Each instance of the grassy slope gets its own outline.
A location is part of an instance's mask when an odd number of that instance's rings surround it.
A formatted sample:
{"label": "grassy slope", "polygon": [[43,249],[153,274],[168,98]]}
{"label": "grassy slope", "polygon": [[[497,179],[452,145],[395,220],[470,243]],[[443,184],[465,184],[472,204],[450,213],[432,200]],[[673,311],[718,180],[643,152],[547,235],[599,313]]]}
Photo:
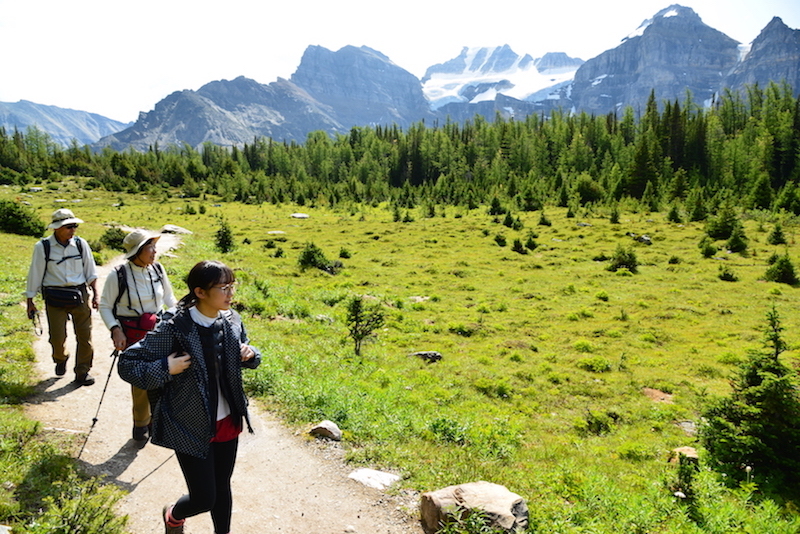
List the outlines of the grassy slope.
{"label": "grassy slope", "polygon": [[[71,207],[86,221],[79,234],[97,240],[108,221],[157,228],[169,222],[193,230],[178,258],[163,258],[180,294],[180,279],[198,259],[219,258],[238,269],[242,284],[238,299],[255,316],[245,320],[255,342],[265,350],[265,362],[251,386],[291,420],[301,423],[324,418],[335,420],[344,430],[353,461],[400,470],[407,478],[406,484],[422,491],[478,478],[504,484],[531,501],[533,523],[557,533],[559,521],[611,532],[621,524],[659,524],[663,532],[691,531],[674,518],[673,499],[663,486],[675,477],[664,461],[672,448],[696,443],[676,423],[696,420],[703,396],[728,392],[726,377],[748,350],[760,348],[765,314],[775,302],[793,349],[785,357],[796,361],[798,289],[761,281],[769,255],[786,249],[765,245],[770,223],[745,222],[750,254],[722,254],[703,260],[696,245],[704,233],[701,224],[668,224],[663,213],[624,213],[616,226],[600,213],[567,219],[563,210],[547,209],[552,226],[538,226],[539,213],[519,214],[526,226],[518,233],[500,225],[483,211],[447,209],[446,215],[397,224],[388,209],[368,207],[332,210],[292,206],[214,205],[207,199],[205,215],[182,215],[186,200],[157,201],[126,195],[122,207],[111,207],[119,198],[103,192],[80,191],[74,183],[27,198],[45,221],[56,205],[53,198],[82,199]],[[352,294],[368,294],[388,303],[389,323],[357,362],[345,337],[343,298]],[[350,254],[340,275],[297,271],[297,257],[305,243],[317,244],[332,261],[344,247]],[[618,244],[633,247],[640,264],[639,274],[611,273],[594,257],[613,254]],[[218,213],[226,216],[240,245],[234,252],[222,256],[212,248]],[[539,248],[526,256],[511,251],[511,243],[536,231]],[[438,350],[445,358],[432,366],[408,355],[417,350]],[[654,402],[642,394],[644,386],[673,394],[673,404]],[[720,264],[730,266],[740,281],[724,282],[717,277]],[[626,233],[647,234],[654,240],[651,246],[636,243]],[[271,238],[286,254],[278,259],[264,244]],[[598,435],[586,431],[595,423],[609,423],[609,431]],[[796,266],[800,259],[791,231],[789,253]],[[32,238],[16,260],[26,267]],[[508,247],[499,247],[493,239],[498,232],[508,237]],[[295,210],[310,214],[309,220],[288,218]],[[2,197],[19,197],[19,191],[3,188]]]}

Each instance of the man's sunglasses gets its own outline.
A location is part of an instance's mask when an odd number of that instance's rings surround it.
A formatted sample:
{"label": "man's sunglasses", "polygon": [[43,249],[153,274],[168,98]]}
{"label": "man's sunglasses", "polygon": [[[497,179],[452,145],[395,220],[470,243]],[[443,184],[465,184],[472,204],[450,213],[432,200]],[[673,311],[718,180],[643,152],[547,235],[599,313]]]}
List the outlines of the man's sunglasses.
{"label": "man's sunglasses", "polygon": [[78,228],[79,224],[68,224],[63,226],[66,228],[69,229],[74,229]]}

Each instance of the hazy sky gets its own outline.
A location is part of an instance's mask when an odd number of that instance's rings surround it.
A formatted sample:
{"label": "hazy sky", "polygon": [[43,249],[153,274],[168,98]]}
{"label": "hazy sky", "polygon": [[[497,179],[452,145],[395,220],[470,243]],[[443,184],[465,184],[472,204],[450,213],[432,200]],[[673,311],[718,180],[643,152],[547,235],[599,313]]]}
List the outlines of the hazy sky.
{"label": "hazy sky", "polygon": [[[140,111],[151,111],[157,102],[176,90],[198,89],[207,82],[244,76],[265,84],[292,75],[308,45],[319,45],[334,51],[348,45],[372,47],[389,57],[394,63],[421,78],[428,66],[456,57],[463,46],[493,46],[508,44],[517,53],[540,57],[547,52],[562,52],[586,60],[614,47],[645,20],[670,4],[669,0],[582,0],[562,1],[510,0],[501,3],[424,0],[381,2],[361,0],[230,0],[213,2],[206,0],[142,0],[127,2],[104,0],[0,0],[0,102],[16,102],[22,100],[97,113],[122,122],[135,121]],[[800,0],[684,0],[679,4],[692,8],[708,25],[741,42],[749,44],[775,15],[791,28],[800,29]]]}

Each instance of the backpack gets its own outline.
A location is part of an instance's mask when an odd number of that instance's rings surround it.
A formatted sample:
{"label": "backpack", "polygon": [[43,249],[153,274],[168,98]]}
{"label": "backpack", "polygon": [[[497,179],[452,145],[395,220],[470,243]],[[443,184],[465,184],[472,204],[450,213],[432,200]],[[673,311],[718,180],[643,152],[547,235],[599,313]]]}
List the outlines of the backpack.
{"label": "backpack", "polygon": [[[83,253],[82,238],[75,238],[76,245],[78,249],[78,255],[66,256],[62,257],[62,259],[57,262],[56,261],[56,265],[62,263],[68,259],[72,259],[78,257],[80,257],[83,263],[85,264],[85,259]],[[43,246],[45,258],[45,271],[46,271],[48,263],[50,261],[50,255],[51,245],[48,237],[41,240]]]}
{"label": "backpack", "polygon": [[[124,263],[115,268],[116,276],[117,274],[118,290],[118,294],[115,300],[112,310],[113,316],[117,319],[117,307],[123,295],[128,290],[127,277]],[[158,276],[157,282],[162,283],[164,274],[163,267],[160,263],[156,262],[155,261],[154,267]]]}
{"label": "backpack", "polygon": [[[42,277],[42,286],[50,259],[51,244],[48,237],[41,240],[45,258],[45,265]],[[78,256],[75,255],[62,257],[55,265],[58,265],[69,259],[80,257],[85,267],[85,260],[83,253],[82,239],[76,236],[75,240],[78,251]]]}

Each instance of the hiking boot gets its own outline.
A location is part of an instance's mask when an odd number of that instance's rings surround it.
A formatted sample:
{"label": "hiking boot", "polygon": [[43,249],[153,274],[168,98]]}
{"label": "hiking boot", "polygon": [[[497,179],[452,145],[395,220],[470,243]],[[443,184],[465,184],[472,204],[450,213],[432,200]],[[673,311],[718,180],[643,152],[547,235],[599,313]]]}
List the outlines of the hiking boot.
{"label": "hiking boot", "polygon": [[141,426],[143,427],[133,426],[133,439],[136,441],[147,441],[149,438],[149,426]]}
{"label": "hiking boot", "polygon": [[165,505],[162,510],[162,518],[164,523],[165,529],[165,534],[184,534],[184,524],[185,520],[175,522],[171,522],[170,520],[172,505]]}
{"label": "hiking boot", "polygon": [[61,362],[56,362],[55,371],[56,376],[64,376],[66,373],[67,360],[65,360]]}
{"label": "hiking boot", "polygon": [[95,379],[87,373],[79,375],[76,375],[75,380],[76,383],[81,386],[89,386],[95,383]]}

